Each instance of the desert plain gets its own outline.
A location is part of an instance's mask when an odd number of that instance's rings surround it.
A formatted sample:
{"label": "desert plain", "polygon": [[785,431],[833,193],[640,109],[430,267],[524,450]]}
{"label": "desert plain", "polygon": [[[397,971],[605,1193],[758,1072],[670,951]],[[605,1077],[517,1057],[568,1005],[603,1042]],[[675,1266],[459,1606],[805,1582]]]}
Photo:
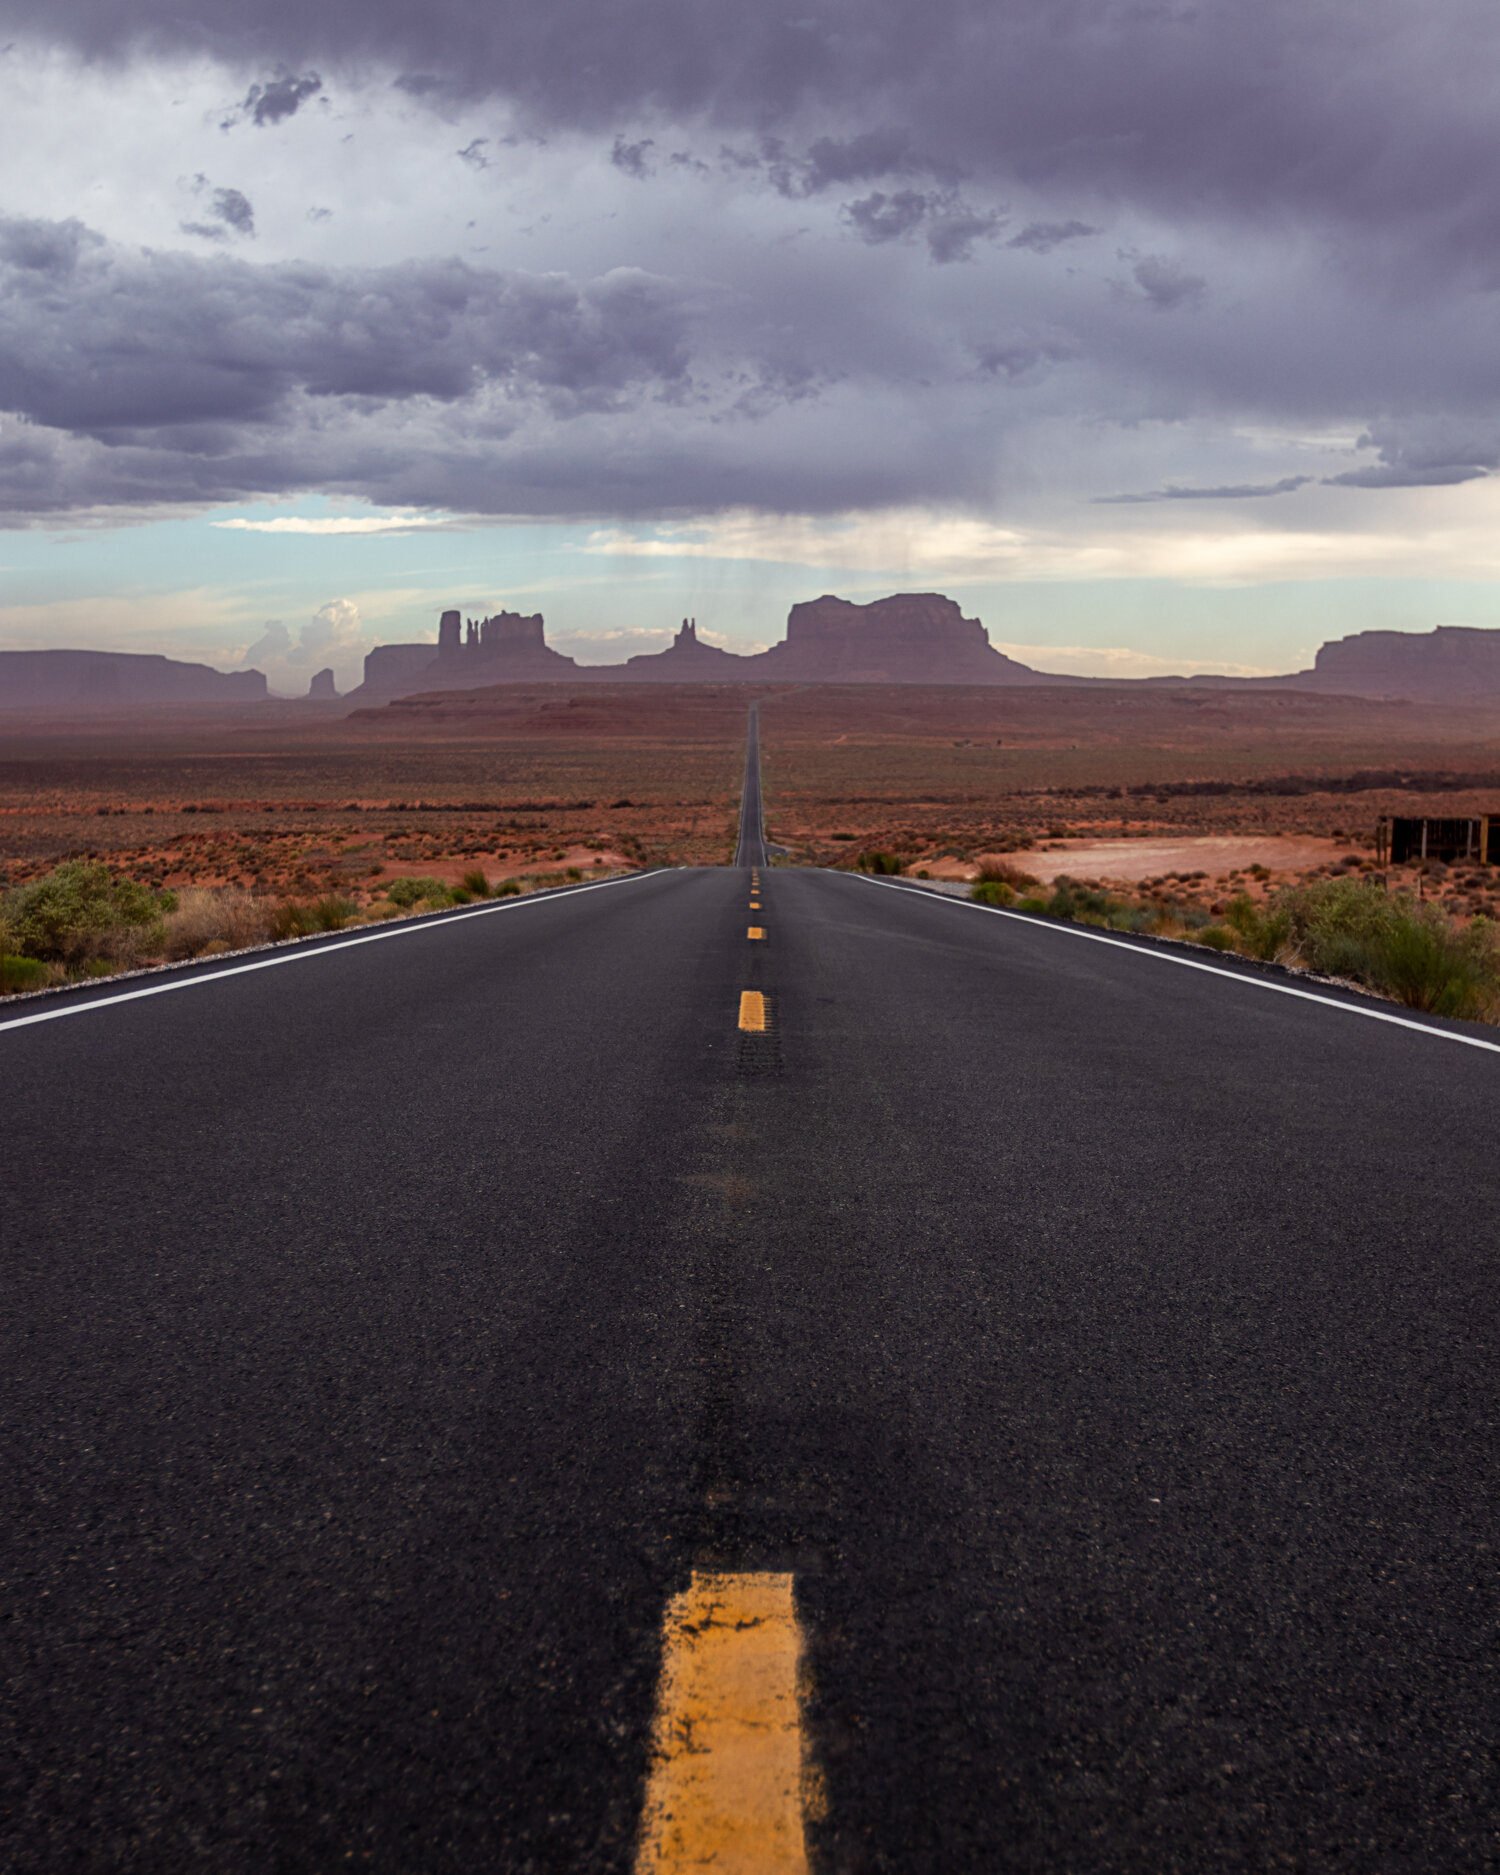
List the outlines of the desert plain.
{"label": "desert plain", "polygon": [[[0,727],[0,885],[20,885],[68,858],[90,857],[155,886],[238,884],[280,899],[339,892],[359,905],[405,874],[455,881],[472,869],[528,887],[648,865],[718,864],[732,856],[748,702],[759,700],[768,831],[782,864],[852,867],[871,850],[892,854],[910,875],[961,882],[989,855],[1012,855],[1040,880],[1063,874],[1140,886],[1162,881],[1206,901],[1229,886],[1280,884],[1370,864],[1381,815],[1500,812],[1500,717],[1496,711],[1282,692],[1111,685],[1065,688],[725,684],[675,686],[520,684],[420,697],[361,711],[304,703],[157,711],[145,716],[13,714]],[[1459,916],[1500,906],[1488,876],[1433,870],[1424,887]]]}

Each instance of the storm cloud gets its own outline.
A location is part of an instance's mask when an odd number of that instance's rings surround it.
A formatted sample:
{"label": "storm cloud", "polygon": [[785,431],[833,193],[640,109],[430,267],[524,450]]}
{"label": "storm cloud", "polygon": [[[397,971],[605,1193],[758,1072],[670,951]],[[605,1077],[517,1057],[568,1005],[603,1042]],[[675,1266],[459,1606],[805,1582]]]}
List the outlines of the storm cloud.
{"label": "storm cloud", "polygon": [[[1335,488],[1378,507],[1382,488],[1447,488],[1500,465],[1500,404],[1490,359],[1500,240],[1491,72],[1500,18],[1476,0],[1262,0],[1145,8],[1120,0],[821,0],[786,10],[712,0],[443,0],[328,10],[283,0],[0,0],[12,61],[73,54],[128,96],[134,74],[212,67],[221,94],[208,121],[222,160],[180,165],[171,220],[130,237],[66,204],[0,224],[0,502],[16,518],[89,506],[215,501],[312,489],[484,512],[663,515],[733,504],[818,511],[927,501],[991,510],[1041,484],[1080,507],[1281,498],[1278,515]],[[376,204],[421,198],[392,252]],[[411,179],[428,146],[443,169]]]}

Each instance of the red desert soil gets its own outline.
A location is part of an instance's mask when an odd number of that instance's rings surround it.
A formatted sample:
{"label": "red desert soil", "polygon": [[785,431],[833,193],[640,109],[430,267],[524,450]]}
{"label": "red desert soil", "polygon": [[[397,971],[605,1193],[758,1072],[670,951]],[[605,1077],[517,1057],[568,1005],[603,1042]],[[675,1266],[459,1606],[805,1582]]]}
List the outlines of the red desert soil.
{"label": "red desert soil", "polygon": [[268,893],[379,895],[382,881],[406,872],[455,879],[474,866],[494,877],[645,863],[723,863],[732,853],[747,703],[759,697],[769,829],[790,863],[850,865],[870,847],[898,854],[909,870],[961,876],[985,853],[1024,852],[1028,871],[1131,880],[1195,871],[1216,882],[1258,860],[1284,877],[1367,852],[1380,814],[1500,812],[1500,725],[1493,713],[1281,692],[722,684],[667,686],[530,684],[420,698],[341,716],[292,704],[160,713],[148,719],[9,717],[0,722],[0,881],[19,882],[71,855],[95,855],[137,876],[175,883],[242,881]]}

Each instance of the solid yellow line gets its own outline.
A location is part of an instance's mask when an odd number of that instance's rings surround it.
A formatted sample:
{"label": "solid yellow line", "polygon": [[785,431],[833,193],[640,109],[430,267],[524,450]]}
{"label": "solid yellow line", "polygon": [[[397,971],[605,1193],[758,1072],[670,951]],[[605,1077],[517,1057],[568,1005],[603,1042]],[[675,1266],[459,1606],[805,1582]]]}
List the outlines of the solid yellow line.
{"label": "solid yellow line", "polygon": [[763,1032],[768,1026],[768,1010],[765,996],[760,992],[746,990],[741,993],[738,1025],[741,1031]]}
{"label": "solid yellow line", "polygon": [[765,937],[765,929],[757,926],[749,926],[747,935],[750,940],[763,940]]}
{"label": "solid yellow line", "polygon": [[663,1628],[663,1659],[649,1779],[635,1866],[638,1875],[671,1875],[710,1868],[718,1875],[806,1875],[808,1865],[804,1839],[804,1756],[797,1694],[801,1644],[790,1573],[694,1573],[690,1587],[669,1602]]}

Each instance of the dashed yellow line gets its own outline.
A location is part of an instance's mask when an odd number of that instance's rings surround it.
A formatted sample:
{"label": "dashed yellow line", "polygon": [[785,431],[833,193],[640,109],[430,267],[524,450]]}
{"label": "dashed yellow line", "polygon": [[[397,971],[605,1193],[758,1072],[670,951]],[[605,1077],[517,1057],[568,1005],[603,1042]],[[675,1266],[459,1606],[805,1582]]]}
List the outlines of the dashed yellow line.
{"label": "dashed yellow line", "polygon": [[741,1031],[764,1032],[769,1026],[769,1011],[766,997],[762,992],[747,990],[741,993],[738,1026]]}
{"label": "dashed yellow line", "polygon": [[749,940],[763,940],[765,937],[765,928],[756,926],[748,926],[747,936]]}
{"label": "dashed yellow line", "polygon": [[679,1875],[711,1868],[717,1875],[807,1875],[804,1787],[812,1768],[804,1762],[797,1677],[802,1651],[790,1573],[694,1573],[690,1587],[669,1602],[664,1622],[662,1667],[650,1773],[635,1866],[638,1875]]}

